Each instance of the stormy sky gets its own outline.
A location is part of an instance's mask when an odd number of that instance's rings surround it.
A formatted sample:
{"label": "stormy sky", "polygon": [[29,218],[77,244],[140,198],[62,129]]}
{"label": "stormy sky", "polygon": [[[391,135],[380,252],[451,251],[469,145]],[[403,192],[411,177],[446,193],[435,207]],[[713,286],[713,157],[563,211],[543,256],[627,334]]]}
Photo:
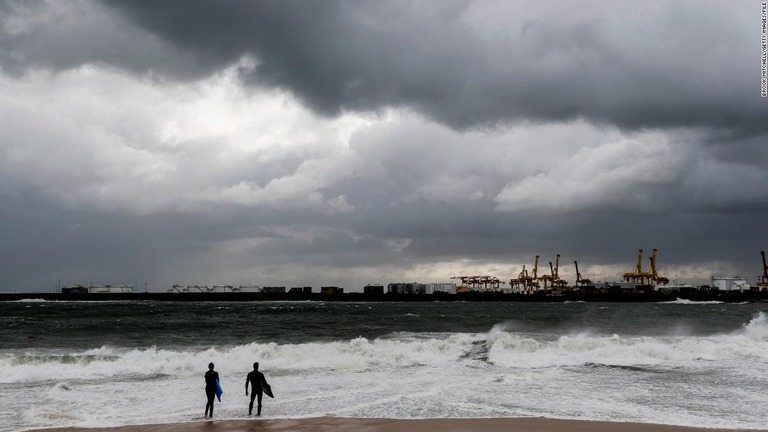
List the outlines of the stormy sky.
{"label": "stormy sky", "polygon": [[163,292],[173,284],[314,286],[335,285],[354,291],[371,282],[448,282],[451,276],[483,274],[510,280],[539,255],[544,266],[561,253],[561,274],[572,281],[574,259],[585,277],[614,280],[634,267],[638,249],[659,248],[659,272],[680,282],[707,283],[712,275],[747,276],[752,282],[762,271],[760,252],[768,247],[768,100],[760,97],[760,1],[394,1],[28,1],[0,1],[0,291],[50,291],[60,284],[128,283]]}

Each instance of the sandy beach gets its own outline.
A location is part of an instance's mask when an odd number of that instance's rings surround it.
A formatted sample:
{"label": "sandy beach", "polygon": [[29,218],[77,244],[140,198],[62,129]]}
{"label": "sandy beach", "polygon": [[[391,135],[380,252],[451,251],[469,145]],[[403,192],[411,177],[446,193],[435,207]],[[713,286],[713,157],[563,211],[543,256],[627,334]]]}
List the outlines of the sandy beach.
{"label": "sandy beach", "polygon": [[[139,425],[108,428],[69,428],[41,429],[35,431],[58,432],[170,432],[174,431],[197,432],[258,432],[265,431],[278,432],[301,431],[326,432],[336,431],[341,432],[450,432],[456,431],[497,432],[517,431],[522,432],[549,432],[553,431],[576,432],[717,432],[733,431],[736,429],[711,429],[650,424],[564,420],[541,418],[498,418],[476,419],[419,419],[415,420],[371,419],[328,417],[271,420],[265,419],[200,421],[178,424]],[[743,432],[757,430],[737,429]]]}

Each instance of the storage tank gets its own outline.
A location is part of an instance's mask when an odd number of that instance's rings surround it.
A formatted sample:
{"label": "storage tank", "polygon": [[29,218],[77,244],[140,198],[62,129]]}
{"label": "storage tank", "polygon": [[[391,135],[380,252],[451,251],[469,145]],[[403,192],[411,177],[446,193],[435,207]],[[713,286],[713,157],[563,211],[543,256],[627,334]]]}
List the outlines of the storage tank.
{"label": "storage tank", "polygon": [[751,289],[750,285],[745,277],[733,276],[735,277],[712,277],[712,286],[718,290],[725,291],[747,291]]}
{"label": "storage tank", "polygon": [[431,283],[427,285],[427,294],[441,293],[454,294],[456,293],[456,284],[452,283]]}
{"label": "storage tank", "polygon": [[110,292],[109,286],[105,285],[92,285],[88,287],[88,292],[91,293],[106,293]]}
{"label": "storage tank", "polygon": [[261,291],[261,287],[260,286],[252,285],[240,285],[237,289],[237,291],[241,292],[250,293],[260,292]]}
{"label": "storage tank", "polygon": [[134,293],[135,291],[134,287],[131,285],[121,284],[117,284],[119,285],[112,285],[108,286],[108,292],[113,293]]}

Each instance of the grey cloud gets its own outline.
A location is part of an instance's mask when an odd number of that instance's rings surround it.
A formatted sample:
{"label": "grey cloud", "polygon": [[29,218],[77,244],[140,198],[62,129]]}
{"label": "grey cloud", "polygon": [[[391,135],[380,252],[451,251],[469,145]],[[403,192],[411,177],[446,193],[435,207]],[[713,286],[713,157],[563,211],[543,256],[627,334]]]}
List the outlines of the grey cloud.
{"label": "grey cloud", "polygon": [[[628,3],[587,2],[577,5],[540,5],[534,2],[505,3],[431,2],[414,4],[407,2],[368,2],[238,1],[124,2],[115,0],[105,3],[79,3],[78,26],[66,26],[57,22],[29,23],[29,31],[17,34],[2,32],[3,44],[22,57],[10,63],[17,69],[24,66],[68,67],[83,62],[103,62],[139,72],[183,79],[204,77],[249,56],[256,60],[256,69],[243,71],[245,81],[262,86],[276,86],[294,93],[317,112],[333,116],[345,110],[377,111],[391,106],[413,109],[454,128],[480,127],[523,120],[558,121],[579,118],[629,129],[707,126],[752,135],[766,132],[766,107],[758,98],[757,26],[750,26],[751,2],[700,2],[693,6],[678,2],[650,2],[643,11]],[[5,52],[5,63],[14,57]],[[57,9],[46,3],[44,10]]]}

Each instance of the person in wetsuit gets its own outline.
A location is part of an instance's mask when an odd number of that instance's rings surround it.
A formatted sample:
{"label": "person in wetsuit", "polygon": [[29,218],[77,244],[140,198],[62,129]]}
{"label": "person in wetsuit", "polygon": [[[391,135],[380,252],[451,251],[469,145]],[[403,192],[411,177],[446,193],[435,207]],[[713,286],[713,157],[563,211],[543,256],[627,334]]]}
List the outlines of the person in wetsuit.
{"label": "person in wetsuit", "polygon": [[209,370],[204,375],[206,384],[205,389],[206,394],[207,398],[207,402],[205,410],[205,416],[213,417],[214,400],[216,396],[216,384],[219,379],[219,375],[214,369],[214,365],[211,361],[208,366]]}
{"label": "person in wetsuit", "polygon": [[251,394],[249,408],[249,415],[253,414],[252,413],[254,401],[257,397],[257,416],[260,416],[262,405],[263,389],[266,382],[263,373],[258,371],[259,363],[255,362],[253,365],[253,370],[247,376],[245,386],[245,395],[249,396],[248,388],[249,382],[251,385]]}

